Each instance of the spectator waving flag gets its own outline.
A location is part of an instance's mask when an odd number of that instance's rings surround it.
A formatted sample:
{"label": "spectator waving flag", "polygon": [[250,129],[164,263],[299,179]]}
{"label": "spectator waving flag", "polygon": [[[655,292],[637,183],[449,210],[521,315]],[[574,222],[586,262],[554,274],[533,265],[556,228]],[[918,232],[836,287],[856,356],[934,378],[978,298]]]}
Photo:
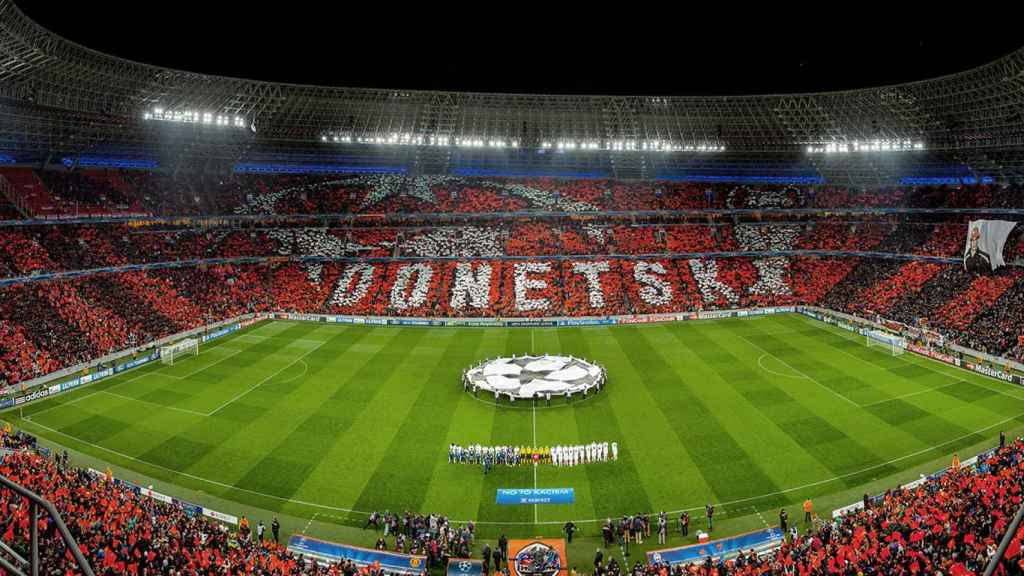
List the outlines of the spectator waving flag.
{"label": "spectator waving flag", "polygon": [[1005,264],[1002,255],[1005,241],[1017,223],[1012,221],[988,220],[970,221],[963,259],[964,259],[964,269],[978,273],[993,271]]}

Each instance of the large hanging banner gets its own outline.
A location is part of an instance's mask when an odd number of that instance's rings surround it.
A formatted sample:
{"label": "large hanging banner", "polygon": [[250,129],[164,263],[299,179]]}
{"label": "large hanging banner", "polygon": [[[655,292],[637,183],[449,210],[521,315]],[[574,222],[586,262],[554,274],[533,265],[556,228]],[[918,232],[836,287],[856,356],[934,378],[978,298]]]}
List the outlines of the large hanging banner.
{"label": "large hanging banner", "polygon": [[564,576],[567,572],[567,562],[564,539],[533,539],[531,540],[509,540],[509,550],[508,571],[513,576]]}
{"label": "large hanging banner", "polygon": [[1004,265],[1003,250],[1007,238],[1017,223],[1012,221],[990,220],[976,220],[970,222],[968,230],[963,260],[965,270],[977,273],[989,273]]}

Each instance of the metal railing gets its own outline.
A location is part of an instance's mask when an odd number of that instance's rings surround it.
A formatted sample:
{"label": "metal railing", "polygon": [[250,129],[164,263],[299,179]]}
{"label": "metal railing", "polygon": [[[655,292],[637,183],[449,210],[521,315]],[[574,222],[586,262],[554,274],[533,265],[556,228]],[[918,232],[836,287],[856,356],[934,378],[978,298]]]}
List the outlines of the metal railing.
{"label": "metal railing", "polygon": [[38,522],[42,510],[54,524],[66,547],[73,557],[81,573],[87,576],[94,576],[93,570],[79,549],[78,545],[54,506],[50,502],[29,490],[0,475],[0,489],[7,489],[27,499],[29,503],[30,549],[29,558],[24,558],[6,543],[0,541],[0,567],[9,573],[19,576],[39,576],[41,567],[39,553],[39,531]]}
{"label": "metal railing", "polygon": [[983,576],[991,576],[1002,561],[1006,553],[1007,548],[1015,536],[1019,528],[1024,517],[1024,504],[1022,504],[1009,526],[996,552],[991,558]]}

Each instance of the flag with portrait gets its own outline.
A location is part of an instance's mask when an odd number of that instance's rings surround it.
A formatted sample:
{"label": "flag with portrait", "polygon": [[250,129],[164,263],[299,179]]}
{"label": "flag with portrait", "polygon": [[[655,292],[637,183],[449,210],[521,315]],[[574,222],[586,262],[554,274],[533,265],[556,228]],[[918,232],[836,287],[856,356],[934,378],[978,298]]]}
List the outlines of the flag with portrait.
{"label": "flag with portrait", "polygon": [[989,273],[1004,265],[1003,250],[1007,238],[1017,223],[1012,221],[992,220],[976,220],[969,223],[963,259],[964,269],[976,273]]}

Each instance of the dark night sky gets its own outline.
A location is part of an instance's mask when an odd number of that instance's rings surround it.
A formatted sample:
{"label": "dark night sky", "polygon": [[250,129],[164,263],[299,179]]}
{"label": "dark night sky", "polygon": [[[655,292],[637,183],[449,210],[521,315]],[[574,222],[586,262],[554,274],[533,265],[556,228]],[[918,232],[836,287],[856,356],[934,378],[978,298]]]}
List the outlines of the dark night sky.
{"label": "dark night sky", "polygon": [[552,2],[533,6],[490,3],[466,5],[431,3],[413,9],[393,2],[357,6],[346,2],[255,3],[183,0],[167,3],[74,2],[39,0],[15,0],[30,17],[56,33],[91,48],[138,61],[185,70],[262,80],[339,86],[528,93],[674,95],[746,94],[837,90],[925,79],[964,70],[993,60],[1023,45],[1024,37],[990,14],[982,27],[968,14],[941,14],[936,23],[882,16],[867,7],[870,18],[853,17],[850,3],[825,3],[774,19],[744,11],[745,25],[735,22],[740,3],[717,14],[695,13],[689,4],[678,4],[688,12],[661,13],[646,3],[592,4],[577,7],[579,14],[555,13]]}

